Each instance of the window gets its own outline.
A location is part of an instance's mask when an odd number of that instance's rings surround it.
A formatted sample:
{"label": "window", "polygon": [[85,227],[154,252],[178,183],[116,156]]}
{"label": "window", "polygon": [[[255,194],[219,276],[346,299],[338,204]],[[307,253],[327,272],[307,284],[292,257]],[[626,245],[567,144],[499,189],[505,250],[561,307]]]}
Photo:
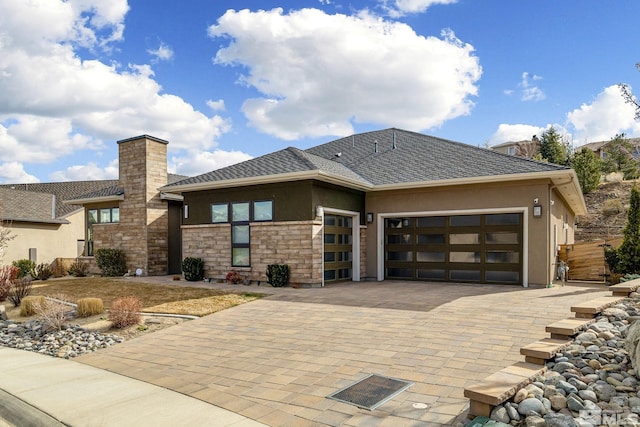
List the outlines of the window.
{"label": "window", "polygon": [[231,220],[232,264],[233,267],[246,267],[250,266],[250,227],[249,223],[250,215],[250,202],[237,202],[231,204]]}
{"label": "window", "polygon": [[113,207],[111,208],[87,209],[86,214],[86,224],[87,228],[86,241],[86,256],[93,256],[94,252],[93,239],[93,225],[98,224],[119,223],[119,207]]}
{"label": "window", "polygon": [[228,203],[222,204],[211,204],[211,223],[224,223],[228,222]]}
{"label": "window", "polygon": [[515,155],[515,147],[511,146],[512,147],[508,147],[508,154],[511,155]]}
{"label": "window", "polygon": [[273,201],[257,201],[253,203],[253,221],[273,221]]}
{"label": "window", "polygon": [[[119,223],[119,208],[101,208],[99,211],[100,214],[99,219],[99,223]],[[97,210],[91,210],[95,212]]]}
{"label": "window", "polygon": [[232,203],[232,222],[249,222],[249,213],[250,202],[242,202],[240,203]]}

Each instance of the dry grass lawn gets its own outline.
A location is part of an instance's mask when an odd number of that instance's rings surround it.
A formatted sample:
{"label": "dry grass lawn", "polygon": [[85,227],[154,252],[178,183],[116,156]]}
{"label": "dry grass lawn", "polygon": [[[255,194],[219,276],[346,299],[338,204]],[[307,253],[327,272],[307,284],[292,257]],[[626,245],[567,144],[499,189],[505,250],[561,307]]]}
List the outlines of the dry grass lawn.
{"label": "dry grass lawn", "polygon": [[107,310],[115,299],[126,296],[134,296],[142,302],[143,311],[176,314],[185,314],[197,316],[202,316],[260,298],[263,294],[251,293],[231,293],[227,291],[191,287],[187,284],[183,285],[162,285],[146,283],[137,278],[135,282],[118,278],[94,277],[68,278],[52,279],[45,281],[34,281],[31,295],[54,296],[64,294],[74,303],[81,298],[93,297],[102,299]]}

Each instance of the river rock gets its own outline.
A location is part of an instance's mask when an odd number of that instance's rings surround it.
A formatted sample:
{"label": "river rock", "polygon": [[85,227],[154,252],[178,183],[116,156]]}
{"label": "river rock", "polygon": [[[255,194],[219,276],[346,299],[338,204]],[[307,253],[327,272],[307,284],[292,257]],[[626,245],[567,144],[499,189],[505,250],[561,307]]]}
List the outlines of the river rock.
{"label": "river rock", "polygon": [[542,402],[536,398],[528,398],[519,403],[518,408],[518,412],[522,415],[527,415],[533,412],[534,414],[543,415],[544,411],[544,407]]}

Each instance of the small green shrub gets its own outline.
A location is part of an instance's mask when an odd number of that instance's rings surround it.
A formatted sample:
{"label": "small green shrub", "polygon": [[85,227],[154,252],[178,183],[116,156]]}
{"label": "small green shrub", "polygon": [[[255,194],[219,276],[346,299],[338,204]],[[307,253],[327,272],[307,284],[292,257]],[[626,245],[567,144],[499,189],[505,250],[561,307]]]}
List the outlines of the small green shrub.
{"label": "small green shrub", "polygon": [[289,277],[290,271],[289,266],[285,264],[271,264],[267,266],[267,271],[266,273],[268,281],[273,287],[282,287],[288,285],[289,281]]}
{"label": "small green shrub", "polygon": [[602,206],[602,214],[605,216],[610,216],[618,214],[624,211],[624,207],[620,199],[614,198],[616,199],[609,199],[605,200]]}
{"label": "small green shrub", "polygon": [[140,312],[142,308],[141,302],[136,298],[132,296],[126,296],[128,297],[118,298],[112,302],[109,312],[109,321],[111,321],[112,327],[118,328],[122,328],[139,323],[141,318]]}
{"label": "small green shrub", "polygon": [[122,276],[127,272],[126,257],[124,250],[107,248],[96,249],[95,254],[94,254],[97,265],[100,269],[103,276],[112,277]]}
{"label": "small green shrub", "polygon": [[34,271],[36,266],[35,262],[28,259],[20,259],[22,260],[12,261],[12,265],[18,268],[19,270],[17,278],[22,278],[28,275],[35,276],[35,272]]}
{"label": "small green shrub", "polygon": [[53,271],[50,265],[51,264],[44,263],[40,263],[35,267],[33,277],[34,279],[43,280],[43,281],[48,279],[53,275]]}
{"label": "small green shrub", "polygon": [[624,276],[620,278],[620,283],[625,282],[637,279],[640,279],[640,274],[625,274]]}
{"label": "small green shrub", "polygon": [[82,318],[100,314],[104,312],[104,305],[102,299],[98,298],[82,298],[77,300],[77,311],[78,317]]}
{"label": "small green shrub", "polygon": [[604,253],[606,262],[611,272],[614,273],[618,272],[619,259],[619,253],[617,248],[613,248],[605,247]]}
{"label": "small green shrub", "polygon": [[68,270],[68,274],[75,277],[84,277],[88,275],[89,269],[89,264],[81,261],[77,258],[70,266]]}
{"label": "small green shrub", "polygon": [[20,308],[20,316],[26,317],[31,316],[37,313],[37,306],[40,305],[45,304],[45,296],[27,296],[21,301]]}
{"label": "small green shrub", "polygon": [[190,257],[186,257],[182,263],[182,270],[187,281],[199,281],[204,279],[204,261],[202,258]]}

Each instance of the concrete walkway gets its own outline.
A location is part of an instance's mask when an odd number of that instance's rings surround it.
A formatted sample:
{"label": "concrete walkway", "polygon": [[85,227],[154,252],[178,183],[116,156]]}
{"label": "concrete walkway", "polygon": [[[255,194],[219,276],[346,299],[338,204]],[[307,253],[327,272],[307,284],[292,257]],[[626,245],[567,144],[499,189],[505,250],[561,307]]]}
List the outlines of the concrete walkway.
{"label": "concrete walkway", "polygon": [[42,427],[71,426],[75,427],[90,426],[114,427],[135,426],[206,426],[257,427],[265,425],[237,414],[170,390],[154,385],[69,360],[59,359],[30,352],[0,347],[0,403],[0,418],[7,422],[0,421],[0,425]]}
{"label": "concrete walkway", "polygon": [[[436,284],[386,281],[381,283],[354,283],[333,285],[323,289],[279,289],[235,286],[236,290],[275,292],[272,296],[157,332],[100,352],[79,357],[77,361],[182,393],[271,426],[428,426],[457,425],[468,404],[463,395],[464,387],[524,358],[518,354],[520,347],[546,336],[544,329],[547,324],[571,316],[570,305],[609,294],[605,287],[571,286],[560,288],[525,288],[507,286]],[[372,411],[329,399],[328,395],[361,379],[369,374],[377,374],[414,382],[413,386]],[[155,405],[162,410],[167,406],[158,401]]]}

